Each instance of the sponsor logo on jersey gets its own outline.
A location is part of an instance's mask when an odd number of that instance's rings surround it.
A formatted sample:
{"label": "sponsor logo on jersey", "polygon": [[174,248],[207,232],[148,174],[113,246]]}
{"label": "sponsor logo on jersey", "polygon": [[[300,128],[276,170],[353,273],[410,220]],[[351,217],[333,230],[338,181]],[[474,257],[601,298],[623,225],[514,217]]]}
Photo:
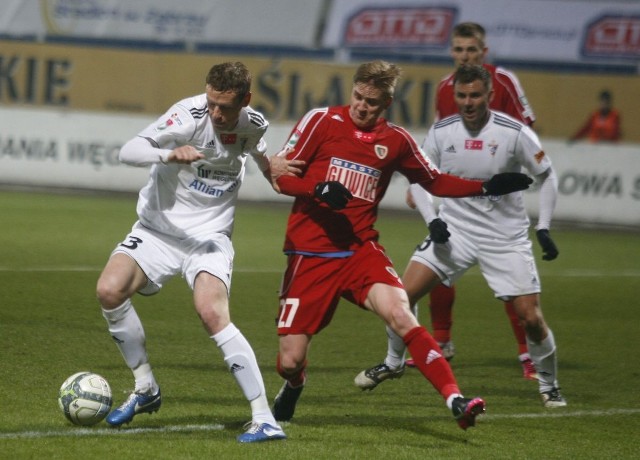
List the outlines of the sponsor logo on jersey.
{"label": "sponsor logo on jersey", "polygon": [[301,133],[300,131],[296,130],[292,133],[292,134],[287,142],[286,147],[288,149],[293,149],[296,145],[300,137]]}
{"label": "sponsor logo on jersey", "polygon": [[220,197],[224,194],[225,190],[207,184],[195,178],[189,185],[189,187],[201,193],[215,197]]}
{"label": "sponsor logo on jersey", "polygon": [[380,159],[385,159],[388,153],[388,147],[381,145],[376,144],[374,147],[374,152],[375,150],[376,156]]}
{"label": "sponsor logo on jersey", "polygon": [[327,181],[340,181],[355,197],[372,202],[376,199],[376,189],[381,175],[381,171],[366,165],[362,165],[354,162],[333,157],[330,162],[326,178]]}
{"label": "sponsor logo on jersey", "polygon": [[210,140],[207,144],[206,142],[205,148],[215,148],[216,143],[215,142],[215,138],[214,140]]}
{"label": "sponsor logo on jersey", "polygon": [[157,126],[156,126],[155,130],[157,131],[161,131],[173,125],[173,121],[171,119],[167,119],[165,122]]}
{"label": "sponsor logo on jersey", "polygon": [[456,150],[454,145],[453,144],[446,148],[445,151],[447,153],[456,153]]}
{"label": "sponsor logo on jersey", "polygon": [[465,150],[482,150],[483,148],[483,141],[481,140],[472,139],[469,139],[465,140]]}
{"label": "sponsor logo on jersey", "polygon": [[175,124],[179,125],[180,126],[182,125],[182,121],[177,113],[172,113],[169,118],[162,123],[156,127],[156,131],[161,131]]}
{"label": "sponsor logo on jersey", "polygon": [[354,137],[358,140],[368,143],[373,143],[376,137],[375,133],[368,133],[357,130],[355,130],[354,133]]}
{"label": "sponsor logo on jersey", "polygon": [[223,145],[235,144],[237,140],[237,134],[235,133],[224,133],[220,135],[221,139]]}

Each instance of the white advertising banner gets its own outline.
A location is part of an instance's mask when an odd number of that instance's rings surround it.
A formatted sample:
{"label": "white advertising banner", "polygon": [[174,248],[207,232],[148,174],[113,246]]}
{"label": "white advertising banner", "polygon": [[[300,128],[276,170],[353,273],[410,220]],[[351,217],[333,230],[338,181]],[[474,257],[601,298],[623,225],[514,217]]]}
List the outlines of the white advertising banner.
{"label": "white advertising banner", "polygon": [[636,1],[602,0],[412,0],[393,2],[386,0],[342,0],[338,1],[262,0],[180,0],[4,0],[0,19],[0,36],[27,39],[52,40],[61,39],[82,42],[146,44],[189,49],[197,45],[218,46],[277,46],[318,50],[317,36],[324,30],[319,49],[348,50],[363,48],[384,48],[391,51],[446,58],[452,26],[461,21],[476,21],[486,27],[491,59],[531,62],[635,64],[640,58],[640,4]]}
{"label": "white advertising banner", "polygon": [[[98,39],[106,42],[111,41],[133,40],[163,43],[180,42],[203,42],[221,44],[314,46],[316,33],[315,23],[323,2],[301,2],[296,0],[242,1],[214,0],[134,0],[4,0],[0,17],[0,34],[12,36],[34,36],[41,39],[47,36],[62,36],[78,39]],[[313,18],[314,22],[295,20],[300,17]]]}
{"label": "white advertising banner", "polygon": [[637,62],[640,57],[640,4],[636,2],[610,1],[522,0],[426,0],[402,2],[397,6],[387,0],[348,0],[334,3],[327,21],[323,43],[324,47],[349,49],[382,48],[404,52],[444,57],[448,56],[449,40],[453,26],[459,22],[470,21],[479,23],[486,28],[490,59],[568,63],[587,62]]}
{"label": "white advertising banner", "polygon": [[[0,184],[137,192],[147,181],[148,169],[131,167],[118,162],[118,152],[122,145],[155,119],[151,117],[99,114],[88,112],[65,112],[28,109],[0,109],[0,180]],[[559,197],[554,219],[581,223],[640,227],[640,145],[597,145],[580,143],[569,145],[565,142],[543,139],[544,150],[550,155],[559,178]],[[291,201],[290,197],[276,195],[252,161],[248,159],[245,180],[240,192],[241,199],[268,201]],[[382,207],[406,209],[405,194],[408,183],[402,176],[396,175],[382,203]],[[285,142],[292,126],[287,124],[271,126],[266,136],[270,154],[276,153]],[[534,190],[527,192],[527,205],[532,216],[537,216],[537,194]],[[421,143],[425,133],[415,133],[416,140]]]}

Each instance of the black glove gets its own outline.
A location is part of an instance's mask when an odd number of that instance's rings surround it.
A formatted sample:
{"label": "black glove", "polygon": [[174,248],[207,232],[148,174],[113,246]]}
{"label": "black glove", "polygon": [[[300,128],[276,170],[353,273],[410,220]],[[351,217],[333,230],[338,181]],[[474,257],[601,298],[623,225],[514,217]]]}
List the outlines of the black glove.
{"label": "black glove", "polygon": [[543,251],[543,260],[552,260],[556,259],[559,254],[559,252],[556,245],[550,236],[548,229],[541,229],[536,232],[538,241]]}
{"label": "black glove", "polygon": [[508,172],[506,173],[500,173],[495,175],[488,180],[484,182],[482,187],[485,195],[491,195],[495,196],[508,194],[513,192],[527,189],[534,180],[525,174],[521,173]]}
{"label": "black glove", "polygon": [[451,235],[447,228],[447,224],[439,218],[434,218],[428,225],[431,240],[435,243],[441,244],[446,243]]}
{"label": "black glove", "polygon": [[327,182],[320,182],[315,186],[314,195],[317,199],[326,203],[333,209],[337,210],[344,209],[348,201],[354,197],[343,184],[337,181],[329,181]]}

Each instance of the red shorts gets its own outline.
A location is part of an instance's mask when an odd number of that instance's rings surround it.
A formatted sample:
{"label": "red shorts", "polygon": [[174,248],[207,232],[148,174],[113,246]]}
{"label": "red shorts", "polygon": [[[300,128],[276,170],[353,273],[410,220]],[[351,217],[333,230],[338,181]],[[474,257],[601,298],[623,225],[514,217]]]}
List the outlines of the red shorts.
{"label": "red shorts", "polygon": [[316,334],[330,323],[341,296],[363,308],[371,286],[377,282],[405,289],[394,268],[391,261],[386,255],[383,247],[376,242],[367,242],[350,257],[344,258],[330,258],[290,254],[280,293],[280,307],[277,323],[278,335],[297,334]]}

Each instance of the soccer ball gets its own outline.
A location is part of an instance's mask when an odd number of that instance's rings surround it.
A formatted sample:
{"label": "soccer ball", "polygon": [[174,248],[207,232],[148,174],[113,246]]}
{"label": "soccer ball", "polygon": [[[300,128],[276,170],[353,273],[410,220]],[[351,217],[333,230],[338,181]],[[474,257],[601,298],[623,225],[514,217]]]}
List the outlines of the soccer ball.
{"label": "soccer ball", "polygon": [[88,426],[93,425],[103,420],[109,412],[112,406],[112,393],[109,384],[104,378],[97,374],[86,371],[76,373],[65,380],[59,391],[58,403],[60,408],[68,420],[77,425]]}

